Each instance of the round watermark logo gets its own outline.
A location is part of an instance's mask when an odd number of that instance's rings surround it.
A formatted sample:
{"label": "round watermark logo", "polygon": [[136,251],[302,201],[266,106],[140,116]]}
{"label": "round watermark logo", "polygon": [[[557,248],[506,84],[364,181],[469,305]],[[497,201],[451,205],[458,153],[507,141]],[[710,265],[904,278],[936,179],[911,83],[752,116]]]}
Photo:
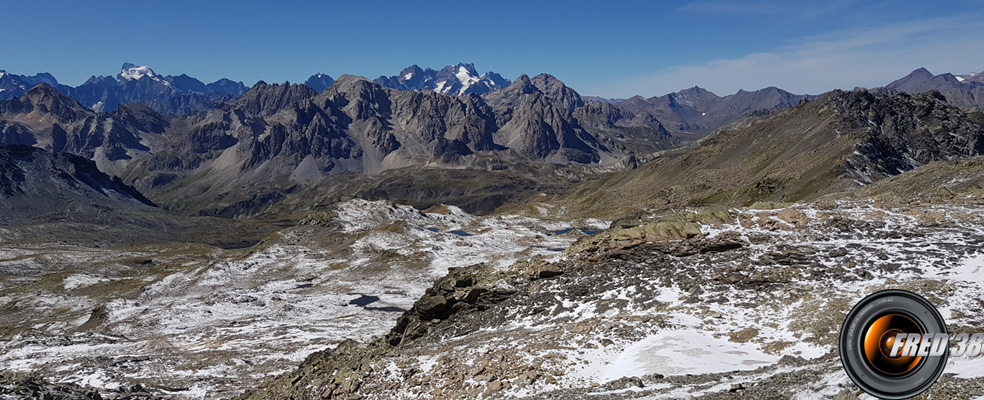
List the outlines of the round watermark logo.
{"label": "round watermark logo", "polygon": [[[950,355],[950,339],[942,316],[930,302],[917,294],[902,290],[886,290],[869,295],[852,308],[848,314],[840,331],[839,344],[840,358],[847,374],[855,384],[870,395],[885,399],[903,399],[915,396],[930,388],[941,375]],[[957,351],[964,354],[970,346],[965,333],[957,338],[958,344]]]}

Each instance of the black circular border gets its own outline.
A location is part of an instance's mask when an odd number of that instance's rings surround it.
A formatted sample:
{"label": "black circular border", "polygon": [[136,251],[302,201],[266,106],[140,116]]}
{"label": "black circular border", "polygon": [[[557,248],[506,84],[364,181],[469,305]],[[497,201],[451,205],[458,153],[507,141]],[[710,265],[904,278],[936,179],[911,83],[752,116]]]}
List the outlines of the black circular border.
{"label": "black circular border", "polygon": [[[928,358],[910,373],[900,377],[885,377],[870,369],[862,360],[863,355],[858,343],[853,343],[857,337],[850,335],[852,329],[863,322],[862,330],[867,327],[875,316],[891,311],[900,312],[910,315],[921,325],[927,328],[925,333],[947,333],[945,322],[936,307],[920,295],[904,290],[893,289],[876,292],[859,301],[849,312],[841,328],[838,343],[841,362],[849,378],[860,388],[872,396],[890,400],[910,398],[923,392],[933,385],[943,373],[949,354],[949,344],[944,356]],[[876,386],[886,386],[886,381],[894,381],[899,383],[919,377],[919,382],[911,382],[902,389],[895,391],[881,389]],[[921,310],[913,310],[901,307],[901,303],[920,306]],[[917,377],[918,372],[929,367],[928,375]],[[882,306],[875,312],[869,312],[874,306]],[[877,383],[868,382],[867,378],[878,381]],[[865,321],[858,321],[859,314]],[[895,303],[895,299],[901,299],[900,303]],[[894,302],[886,307],[887,302]]]}

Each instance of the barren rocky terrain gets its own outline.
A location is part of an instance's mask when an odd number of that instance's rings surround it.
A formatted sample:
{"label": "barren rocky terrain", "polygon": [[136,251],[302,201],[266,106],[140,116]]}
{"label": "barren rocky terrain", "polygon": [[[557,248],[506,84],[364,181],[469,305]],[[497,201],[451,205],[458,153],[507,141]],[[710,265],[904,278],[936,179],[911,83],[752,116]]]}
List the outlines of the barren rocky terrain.
{"label": "barren rocky terrain", "polygon": [[[609,398],[822,398],[859,395],[836,359],[836,336],[848,308],[866,294],[886,288],[902,288],[922,294],[939,306],[952,332],[969,332],[984,324],[983,198],[973,196],[934,205],[861,201],[757,206],[750,208],[695,208],[614,221],[613,225],[595,220],[566,223],[521,216],[474,217],[452,207],[424,212],[383,202],[350,201],[276,234],[250,248],[226,250],[200,245],[124,247],[109,249],[4,247],[4,270],[45,271],[0,279],[0,301],[4,310],[2,363],[21,374],[4,377],[10,393],[31,387],[83,396],[96,388],[105,397],[228,398],[260,382],[260,389],[246,391],[244,398]],[[954,358],[927,398],[967,398],[984,396],[984,358]],[[66,388],[25,378],[33,370],[54,381],[78,384]]]}
{"label": "barren rocky terrain", "polygon": [[8,370],[21,373],[37,372],[50,379],[106,390],[139,385],[157,395],[181,398],[222,398],[236,395],[258,379],[291,370],[309,354],[345,340],[365,341],[388,330],[402,312],[451,267],[481,263],[504,268],[515,261],[539,255],[557,255],[582,233],[608,227],[606,222],[591,220],[576,225],[516,216],[477,218],[451,206],[428,213],[390,203],[355,200],[337,206],[330,212],[313,214],[294,227],[283,230],[248,248],[226,250],[206,245],[173,243],[94,248],[78,246],[32,246],[13,241],[0,246],[0,363]]}
{"label": "barren rocky terrain", "polygon": [[[616,221],[615,228],[577,241],[559,257],[518,262],[505,269],[477,265],[456,269],[436,283],[386,335],[368,343],[348,342],[308,357],[295,372],[280,377],[244,398],[585,398],[715,398],[741,395],[757,398],[822,398],[860,395],[844,373],[836,356],[837,333],[848,309],[864,295],[887,288],[902,288],[925,295],[941,309],[952,332],[968,332],[982,326],[984,262],[981,212],[984,198],[968,198],[946,205],[829,202],[764,209],[697,209],[640,221]],[[932,398],[970,398],[984,395],[982,358],[953,358],[945,371],[946,377],[926,395]]]}

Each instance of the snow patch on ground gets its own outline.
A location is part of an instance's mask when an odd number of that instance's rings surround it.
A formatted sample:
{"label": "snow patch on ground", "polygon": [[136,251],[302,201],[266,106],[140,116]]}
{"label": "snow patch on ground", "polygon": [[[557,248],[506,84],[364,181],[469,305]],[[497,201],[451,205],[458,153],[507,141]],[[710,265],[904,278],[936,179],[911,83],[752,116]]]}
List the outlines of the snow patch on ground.
{"label": "snow patch on ground", "polygon": [[779,357],[762,352],[756,344],[742,343],[735,343],[725,339],[715,337],[696,329],[665,330],[628,346],[601,375],[602,380],[612,380],[627,376],[640,376],[652,374],[674,375],[712,373],[740,370],[750,370],[779,361]]}
{"label": "snow patch on ground", "polygon": [[83,274],[75,274],[67,277],[63,280],[65,290],[71,290],[83,287],[91,286],[91,285],[104,282],[108,282],[110,279],[103,277],[99,277]]}
{"label": "snow patch on ground", "polygon": [[944,370],[944,374],[954,374],[958,377],[968,379],[973,379],[984,378],[984,356],[970,357],[963,356],[959,357],[951,357],[948,360],[947,364]]}

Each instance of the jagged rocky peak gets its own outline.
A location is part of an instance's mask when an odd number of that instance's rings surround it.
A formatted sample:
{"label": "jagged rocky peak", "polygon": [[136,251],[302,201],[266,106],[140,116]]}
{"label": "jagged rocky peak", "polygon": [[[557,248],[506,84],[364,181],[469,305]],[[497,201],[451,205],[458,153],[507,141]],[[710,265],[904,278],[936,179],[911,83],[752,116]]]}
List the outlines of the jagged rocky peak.
{"label": "jagged rocky peak", "polygon": [[570,110],[583,105],[584,103],[579,94],[571,88],[565,85],[562,81],[551,75],[543,73],[538,75],[531,79],[531,83],[540,91],[551,98],[561,102]]}
{"label": "jagged rocky peak", "polygon": [[289,105],[296,102],[314,97],[317,93],[311,88],[306,85],[300,84],[291,84],[289,81],[282,84],[268,84],[262,80],[257,83],[238,100],[233,104],[237,107],[251,114],[266,116],[272,115]]}
{"label": "jagged rocky peak", "polygon": [[535,94],[541,94],[547,98],[560,103],[568,112],[572,112],[576,108],[584,105],[584,101],[577,92],[552,75],[546,74],[540,74],[532,78],[524,74],[518,77],[506,88],[482,95],[484,99],[494,106],[501,107],[513,104],[524,95]]}
{"label": "jagged rocky peak", "polygon": [[485,94],[481,96],[488,103],[502,112],[503,107],[510,107],[525,95],[543,93],[533,83],[531,79],[525,74],[518,76],[508,87]]}
{"label": "jagged rocky peak", "polygon": [[325,90],[333,84],[334,80],[331,76],[321,73],[316,73],[310,77],[305,81],[305,85],[310,87],[319,93]]}
{"label": "jagged rocky peak", "polygon": [[533,84],[531,80],[526,74],[522,74],[510,85],[506,88],[510,91],[513,91],[525,94],[534,93],[539,92],[539,89]]}
{"label": "jagged rocky peak", "polygon": [[425,76],[425,71],[415,64],[411,66],[406,68],[396,77],[398,81],[411,85],[415,85],[427,78]]}
{"label": "jagged rocky peak", "polygon": [[315,103],[327,110],[335,107],[355,120],[364,120],[379,116],[386,116],[390,114],[391,99],[385,88],[363,77],[345,74],[338,77],[330,88],[317,96]]}

